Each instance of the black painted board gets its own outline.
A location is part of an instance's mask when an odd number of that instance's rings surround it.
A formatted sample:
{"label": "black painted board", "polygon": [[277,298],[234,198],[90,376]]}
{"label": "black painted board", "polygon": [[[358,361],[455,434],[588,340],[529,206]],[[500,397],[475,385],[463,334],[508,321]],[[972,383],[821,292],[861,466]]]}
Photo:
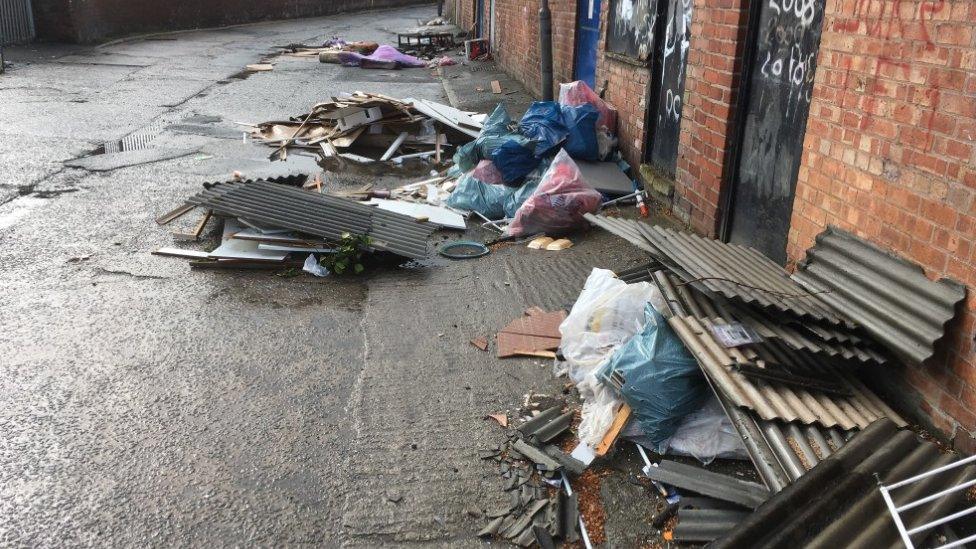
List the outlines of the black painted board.
{"label": "black painted board", "polygon": [[820,40],[825,0],[765,0],[756,6],[761,9],[758,36],[749,76],[749,100],[745,113],[740,113],[745,125],[734,189],[730,240],[735,243],[746,244],[756,248],[775,261],[784,264],[796,184],[813,85]]}
{"label": "black painted board", "polygon": [[654,39],[654,30],[657,18],[657,0],[610,0],[608,15],[608,28],[606,42],[606,51],[631,58],[643,62],[647,62],[651,55]]}
{"label": "black painted board", "polygon": [[650,163],[662,174],[673,178],[675,174],[685,85],[685,79],[691,32],[691,22],[693,10],[693,0],[668,0],[664,36],[658,55],[659,62],[654,77],[658,80],[653,87],[657,92],[657,100],[655,118],[648,154]]}

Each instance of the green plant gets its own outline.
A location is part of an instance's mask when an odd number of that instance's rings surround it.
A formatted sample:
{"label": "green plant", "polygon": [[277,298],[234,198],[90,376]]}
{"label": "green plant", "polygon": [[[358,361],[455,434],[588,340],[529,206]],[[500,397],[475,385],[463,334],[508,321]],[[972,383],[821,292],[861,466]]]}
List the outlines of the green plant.
{"label": "green plant", "polygon": [[366,270],[361,260],[364,250],[369,247],[371,242],[369,237],[361,235],[353,235],[349,233],[344,233],[335,247],[336,252],[325,256],[320,260],[320,264],[327,268],[332,272],[338,275],[349,273],[359,274]]}

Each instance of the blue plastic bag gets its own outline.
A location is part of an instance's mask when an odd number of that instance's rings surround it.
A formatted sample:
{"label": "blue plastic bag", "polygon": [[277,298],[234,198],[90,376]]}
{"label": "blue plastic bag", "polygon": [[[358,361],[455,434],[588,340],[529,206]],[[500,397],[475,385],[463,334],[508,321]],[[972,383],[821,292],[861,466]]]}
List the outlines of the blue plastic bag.
{"label": "blue plastic bag", "polygon": [[536,141],[535,150],[535,155],[540,158],[553,150],[566,139],[568,132],[563,122],[559,104],[551,101],[538,101],[531,104],[519,123],[519,133],[531,139]]}
{"label": "blue plastic bag", "polygon": [[696,361],[667,323],[663,316],[649,304],[645,307],[645,327],[616,351],[605,366],[598,371],[597,376],[605,383],[618,376],[625,381],[619,391],[621,396],[631,408],[645,436],[655,445],[661,445],[659,452],[664,453],[664,445],[674,434],[683,418],[701,407],[708,393],[706,381]]}
{"label": "blue plastic bag", "polygon": [[491,160],[501,174],[506,185],[514,186],[539,165],[540,160],[536,158],[532,149],[522,145],[514,140],[509,140],[496,149],[491,154]]}
{"label": "blue plastic bag", "polygon": [[445,204],[450,207],[470,211],[476,211],[490,219],[499,219],[505,216],[504,206],[511,189],[502,185],[497,185],[486,183],[475,178],[470,173],[466,173],[458,179],[456,187],[449,197],[445,200]]}
{"label": "blue plastic bag", "polygon": [[544,163],[526,177],[523,186],[516,188],[487,183],[474,177],[469,173],[463,175],[459,178],[455,189],[445,201],[446,206],[469,211],[476,211],[493,220],[514,216],[525,200],[534,193],[548,165]]}
{"label": "blue plastic bag", "polygon": [[569,132],[563,147],[571,157],[582,160],[595,161],[599,160],[599,147],[597,139],[596,125],[599,117],[599,111],[591,105],[586,104],[578,106],[561,105],[562,122]]}
{"label": "blue plastic bag", "polygon": [[523,145],[527,144],[531,141],[526,137],[518,134],[509,129],[512,120],[502,104],[499,104],[483,124],[479,137],[472,141],[458,148],[453,157],[454,164],[463,172],[469,172],[482,160],[491,160],[493,151],[510,141]]}

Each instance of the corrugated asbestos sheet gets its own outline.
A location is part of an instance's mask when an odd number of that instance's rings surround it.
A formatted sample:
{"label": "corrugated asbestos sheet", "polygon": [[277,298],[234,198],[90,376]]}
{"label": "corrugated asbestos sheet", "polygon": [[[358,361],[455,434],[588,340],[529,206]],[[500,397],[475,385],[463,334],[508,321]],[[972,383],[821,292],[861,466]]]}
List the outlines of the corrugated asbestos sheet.
{"label": "corrugated asbestos sheet", "polygon": [[675,265],[674,270],[689,282],[700,282],[709,290],[731,299],[737,300],[772,311],[790,313],[800,318],[826,322],[833,325],[852,325],[833,310],[792,280],[782,268],[752,248],[726,243],[660,227],[636,223],[637,230],[650,242],[652,246],[667,257],[658,259]]}
{"label": "corrugated asbestos sheet", "polygon": [[[812,547],[833,549],[843,547],[873,548],[902,546],[897,530],[878,489],[876,474],[887,485],[956,461],[959,457],[941,453],[936,445],[921,440],[911,431],[899,431],[891,421],[879,420],[858,434],[846,445],[787,488],[777,493],[710,547],[717,549],[805,548]],[[970,466],[935,475],[895,494],[895,504],[900,505],[940,491],[973,478],[976,467]],[[963,490],[901,513],[907,527],[911,528],[948,514],[966,496]],[[912,538],[915,546],[921,546],[930,530]]]}
{"label": "corrugated asbestos sheet", "polygon": [[35,32],[31,2],[30,0],[0,0],[0,46],[28,42],[33,40]]}
{"label": "corrugated asbestos sheet", "polygon": [[[843,446],[855,431],[823,427],[817,424],[807,424],[762,419],[755,412],[734,405],[720,392],[715,390],[714,383],[708,380],[723,408],[742,439],[753,463],[767,487],[773,492],[778,491],[799,478],[818,463]],[[709,317],[714,318],[722,316],[712,301],[696,290],[676,284],[678,278],[665,270],[652,273],[653,280],[662,291],[668,305],[670,315]]]}
{"label": "corrugated asbestos sheet", "polygon": [[653,280],[661,291],[673,313],[679,316],[718,317],[735,320],[752,328],[765,339],[778,339],[793,349],[829,356],[855,360],[862,362],[884,363],[886,358],[859,338],[849,336],[843,341],[831,341],[823,337],[821,332],[808,330],[806,324],[784,319],[772,319],[763,315],[754,314],[744,307],[722,299],[712,299],[685,283],[677,276],[664,270],[658,270],[652,274]]}
{"label": "corrugated asbestos sheet", "polygon": [[945,335],[946,325],[955,317],[957,305],[966,297],[966,288],[957,282],[946,279],[935,281],[928,279],[920,266],[883,250],[847,232],[831,227],[817,237],[817,244],[807,251],[806,260],[799,264],[793,279],[810,290],[816,292],[821,299],[857,323],[877,340],[910,361],[920,363],[933,356],[935,343]]}
{"label": "corrugated asbestos sheet", "polygon": [[434,231],[434,226],[403,215],[388,212],[347,199],[305,191],[295,187],[261,181],[246,183],[220,183],[211,185],[208,189],[188,199],[188,203],[208,208],[217,214],[243,218],[253,222],[296,231],[333,240],[339,240],[344,233],[369,236],[373,248],[392,252],[405,257],[418,259],[426,257],[428,236]]}
{"label": "corrugated asbestos sheet", "polygon": [[[828,428],[836,427],[845,430],[865,427],[880,417],[890,417],[901,424],[905,423],[874,394],[843,368],[834,367],[828,360],[813,360],[806,356],[781,349],[723,348],[709,330],[710,321],[696,318],[674,316],[668,322],[698,361],[709,378],[734,404],[754,411],[764,420],[780,419],[786,422],[817,423]],[[809,380],[832,380],[837,390],[825,390],[809,385],[805,387],[797,384],[757,379],[740,371],[743,364],[778,364],[809,373]],[[776,368],[765,368],[775,373]]]}
{"label": "corrugated asbestos sheet", "polygon": [[637,247],[656,256],[661,253],[645,238],[641,234],[637,229],[638,222],[634,220],[629,220],[586,213],[583,217],[593,224],[602,228],[626,240]]}

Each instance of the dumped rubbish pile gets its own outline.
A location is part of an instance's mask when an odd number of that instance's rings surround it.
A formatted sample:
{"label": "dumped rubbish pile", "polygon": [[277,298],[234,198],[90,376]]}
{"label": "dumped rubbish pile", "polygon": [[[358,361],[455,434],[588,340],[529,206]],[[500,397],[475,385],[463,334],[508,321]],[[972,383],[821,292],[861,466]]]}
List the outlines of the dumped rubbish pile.
{"label": "dumped rubbish pile", "polygon": [[453,158],[454,165],[447,175],[456,179],[454,190],[444,203],[452,208],[472,212],[485,220],[487,225],[504,232],[506,237],[520,237],[540,234],[559,236],[587,226],[584,214],[597,212],[603,204],[614,199],[639,199],[636,186],[626,174],[629,168],[616,151],[616,111],[582,82],[561,85],[560,102],[535,101],[518,121],[513,120],[501,104],[485,119],[481,131],[474,140],[458,149]]}
{"label": "dumped rubbish pile", "polygon": [[343,52],[352,52],[364,55],[370,55],[379,47],[379,43],[368,41],[358,41],[348,42],[336,36],[317,47],[297,43],[279,47],[281,54],[293,57],[318,59],[322,62],[339,63],[338,53]]}
{"label": "dumped rubbish pile", "polygon": [[[649,254],[649,263],[619,274],[595,268],[562,325],[555,372],[569,376],[583,400],[574,456],[600,456],[618,438],[635,441],[646,464],[642,474],[660,486],[669,503],[655,521],[666,539],[694,544],[720,540],[719,546],[754,547],[758,538],[768,547],[839,544],[853,528],[871,524],[859,546],[876,546],[868,541],[882,539],[885,547],[900,536],[882,495],[864,475],[900,463],[880,478],[891,484],[952,461],[951,455],[932,462],[937,448],[903,429],[908,424],[861,380],[861,373],[891,368],[896,362],[928,357],[966,292],[954,281],[930,281],[919,268],[836,229],[826,231],[793,276],[754,250],[634,220],[586,214],[586,220],[623,238]],[[960,500],[938,491],[955,485],[953,495],[971,485],[961,482],[973,473],[966,462],[951,477],[927,482],[928,491],[905,489],[890,513],[907,513],[921,541]],[[705,464],[716,458],[749,457],[761,484],[666,460],[653,464],[644,448],[658,454],[690,455]],[[812,493],[832,485],[837,498],[854,482],[861,483],[865,506],[845,508],[825,501],[807,509]],[[867,457],[869,443],[857,443],[866,437],[878,440],[877,430],[898,434],[877,459]],[[792,513],[791,525],[784,534],[779,525]],[[932,493],[938,494],[910,506],[906,503]],[[906,320],[920,315],[931,321],[911,323]],[[866,458],[877,468],[857,466]]]}
{"label": "dumped rubbish pile", "polygon": [[358,92],[339,96],[313,106],[310,112],[282,121],[269,121],[258,124],[251,131],[251,137],[275,149],[270,158],[285,160],[290,149],[313,150],[326,159],[335,158],[362,164],[381,162],[401,163],[412,158],[441,164],[455,150],[477,137],[482,126],[476,113],[467,113],[446,105],[427,100],[407,98],[402,100],[379,94]]}
{"label": "dumped rubbish pile", "polygon": [[[362,253],[385,252],[409,259],[421,259],[427,256],[427,239],[437,227],[423,219],[391,211],[382,204],[370,205],[346,198],[304,189],[306,176],[293,176],[274,180],[229,181],[205,184],[202,191],[188,198],[184,204],[157,219],[157,224],[166,225],[196,209],[203,209],[203,215],[192,232],[182,236],[198,240],[210,219],[216,218],[223,221],[221,245],[209,252],[170,247],[162,248],[153,253],[160,255],[188,258],[192,267],[207,268],[279,268],[283,266],[298,266],[318,276],[328,275],[325,264],[337,273],[362,271]],[[315,254],[322,254],[323,260],[317,260]]]}

